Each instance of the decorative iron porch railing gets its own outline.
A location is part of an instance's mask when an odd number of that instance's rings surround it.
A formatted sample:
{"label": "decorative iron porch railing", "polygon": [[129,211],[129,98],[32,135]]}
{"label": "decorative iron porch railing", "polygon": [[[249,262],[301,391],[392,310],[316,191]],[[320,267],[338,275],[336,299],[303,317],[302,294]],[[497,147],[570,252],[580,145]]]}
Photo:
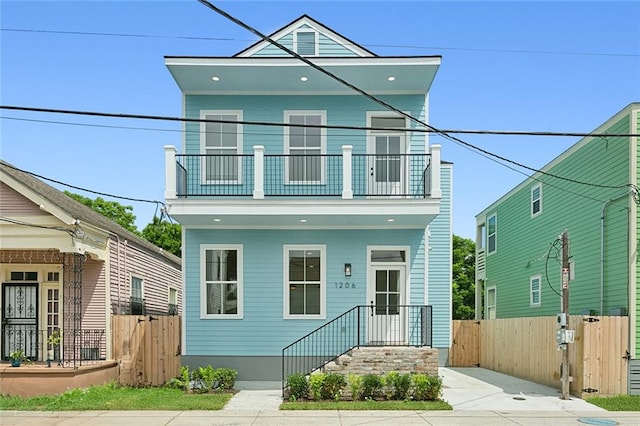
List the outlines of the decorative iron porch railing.
{"label": "decorative iron porch railing", "polygon": [[106,331],[102,329],[83,329],[65,333],[61,330],[59,343],[53,344],[49,342],[51,330],[38,330],[30,325],[15,325],[1,330],[2,352],[2,360],[8,360],[10,353],[16,350],[23,350],[27,359],[33,362],[43,362],[49,360],[64,366],[73,366],[77,363],[81,365],[93,364],[106,358]]}
{"label": "decorative iron porch railing", "polygon": [[176,197],[251,197],[255,198],[276,197],[323,197],[348,198],[371,197],[425,198],[432,194],[431,181],[431,154],[352,154],[350,150],[341,154],[305,155],[265,154],[260,150],[258,154],[229,155],[175,154],[175,187]]}
{"label": "decorative iron porch railing", "polygon": [[432,305],[375,305],[358,305],[282,349],[282,381],[283,393],[288,375],[298,373],[307,375],[355,348],[369,346],[412,346],[419,347],[432,345]]}

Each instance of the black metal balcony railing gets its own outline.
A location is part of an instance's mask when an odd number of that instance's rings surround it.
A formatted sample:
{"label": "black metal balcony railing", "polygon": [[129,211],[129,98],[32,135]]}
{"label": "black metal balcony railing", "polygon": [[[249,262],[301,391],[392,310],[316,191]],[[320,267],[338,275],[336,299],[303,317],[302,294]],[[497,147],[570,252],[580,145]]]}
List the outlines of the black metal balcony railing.
{"label": "black metal balcony railing", "polygon": [[[343,178],[346,164],[343,154],[310,155],[265,154],[262,175],[264,197],[341,197],[343,192]],[[427,154],[352,154],[351,159],[351,186],[354,197],[391,197],[424,198],[431,194],[429,169],[431,156]],[[176,159],[176,196],[181,197],[208,196],[230,197],[250,197],[254,196],[256,165],[255,157],[251,154],[235,155],[228,154],[214,155],[190,154],[177,154]]]}
{"label": "black metal balcony railing", "polygon": [[432,346],[432,305],[375,305],[360,305],[355,307],[282,349],[282,378],[283,392],[286,379],[289,375],[296,373],[309,374],[357,347],[370,346]]}
{"label": "black metal balcony railing", "polygon": [[58,344],[52,344],[47,340],[51,333],[46,330],[37,330],[33,325],[14,325],[3,328],[1,333],[2,349],[2,359],[7,361],[12,352],[18,350],[24,351],[26,359],[32,362],[54,361],[63,365],[73,361],[80,361],[80,365],[93,363],[92,361],[106,360],[106,331],[102,329],[84,329],[66,333],[62,331],[60,335],[60,340]]}

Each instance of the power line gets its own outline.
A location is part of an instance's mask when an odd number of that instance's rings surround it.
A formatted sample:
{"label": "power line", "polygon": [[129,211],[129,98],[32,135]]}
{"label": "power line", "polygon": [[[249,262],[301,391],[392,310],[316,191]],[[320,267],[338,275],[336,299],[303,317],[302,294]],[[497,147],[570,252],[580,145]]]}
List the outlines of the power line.
{"label": "power line", "polygon": [[202,4],[261,38],[263,40],[275,46],[320,72],[326,75],[374,102],[412,121],[432,130],[446,139],[463,146],[479,154],[491,159],[497,163],[503,165],[500,161],[506,162],[528,170],[577,184],[610,189],[627,187],[630,185],[604,185],[581,181],[574,179],[561,176],[534,168],[488,151],[438,129],[415,117],[399,109],[336,75],[295,52],[252,27],[205,0],[197,0]]}
{"label": "power line", "polygon": [[[190,119],[178,117],[156,116],[135,116],[131,114],[117,114],[121,118],[131,118],[150,119],[150,117],[160,120],[183,121],[195,121],[207,123],[224,123],[262,126],[319,128],[330,129],[357,130],[389,130],[389,128],[370,126],[359,126],[299,124],[237,120],[211,119]],[[441,132],[463,134],[521,136],[575,137],[640,137],[640,133],[595,133],[573,132],[527,131],[503,130],[475,130],[453,129],[442,129]],[[122,129],[131,130],[160,131],[182,133],[182,129],[169,129],[142,127],[108,125],[35,119],[30,119],[15,117],[0,116],[0,119],[31,122],[89,127]],[[67,113],[81,115],[89,115],[82,111],[42,109],[38,108],[7,106],[0,106],[0,109],[6,109],[38,112]],[[393,128],[394,131],[429,133],[436,133],[432,129],[409,128]],[[279,133],[253,132],[243,132],[243,134],[264,135],[275,135]],[[108,113],[90,112],[90,115],[104,114],[105,117],[113,117]],[[212,133],[200,131],[198,133]],[[187,133],[196,133],[192,130]]]}
{"label": "power line", "polygon": [[[640,54],[628,53],[592,52],[566,51],[554,51],[530,49],[506,49],[476,48],[432,46],[390,44],[361,43],[344,43],[348,46],[355,46],[402,49],[423,50],[440,50],[497,53],[522,54],[554,55],[591,56],[618,57],[640,57]],[[35,33],[65,35],[79,35],[94,36],[149,39],[165,39],[211,41],[230,41],[253,42],[253,40],[234,38],[211,37],[199,36],[170,36],[154,34],[98,32],[74,31],[51,30],[20,28],[2,28],[1,31],[23,33]],[[318,41],[318,45],[330,45],[330,42]]]}

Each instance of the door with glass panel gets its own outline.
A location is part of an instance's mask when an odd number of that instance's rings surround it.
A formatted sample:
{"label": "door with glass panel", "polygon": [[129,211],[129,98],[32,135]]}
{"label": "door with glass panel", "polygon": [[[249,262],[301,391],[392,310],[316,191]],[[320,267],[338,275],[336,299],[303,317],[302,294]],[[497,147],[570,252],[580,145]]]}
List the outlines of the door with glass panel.
{"label": "door with glass panel", "polygon": [[368,343],[377,345],[400,344],[406,343],[406,309],[402,308],[405,296],[404,292],[405,270],[404,266],[372,266],[370,273],[371,282],[369,286],[370,305],[367,313],[368,319]]}
{"label": "door with glass panel", "polygon": [[[372,130],[370,134],[371,139],[369,151],[369,168],[368,193],[373,196],[388,196],[404,194],[405,186],[405,167],[406,155],[405,133],[400,130],[406,127],[405,119],[401,117],[372,117],[370,121],[371,126],[380,130]],[[399,129],[395,131],[391,129]]]}

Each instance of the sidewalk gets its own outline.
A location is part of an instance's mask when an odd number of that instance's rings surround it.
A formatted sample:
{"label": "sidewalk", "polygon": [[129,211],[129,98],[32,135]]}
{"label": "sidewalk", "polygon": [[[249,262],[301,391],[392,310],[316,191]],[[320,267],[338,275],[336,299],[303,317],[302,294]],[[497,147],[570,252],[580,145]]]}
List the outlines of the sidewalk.
{"label": "sidewalk", "polygon": [[589,424],[602,426],[611,425],[640,426],[640,412],[609,412],[575,397],[568,400],[561,400],[558,390],[481,368],[441,368],[439,373],[443,378],[443,398],[453,406],[453,411],[279,411],[278,407],[282,401],[278,382],[270,382],[271,389],[261,389],[261,385],[249,382],[240,383],[239,391],[222,411],[96,411],[74,412],[20,412],[10,411],[0,412],[2,426],[27,425],[88,425],[105,426],[141,423],[146,426],[167,425],[173,426],[192,425],[248,426],[275,425],[307,426],[394,425],[410,426],[415,425],[487,425],[556,426]]}

